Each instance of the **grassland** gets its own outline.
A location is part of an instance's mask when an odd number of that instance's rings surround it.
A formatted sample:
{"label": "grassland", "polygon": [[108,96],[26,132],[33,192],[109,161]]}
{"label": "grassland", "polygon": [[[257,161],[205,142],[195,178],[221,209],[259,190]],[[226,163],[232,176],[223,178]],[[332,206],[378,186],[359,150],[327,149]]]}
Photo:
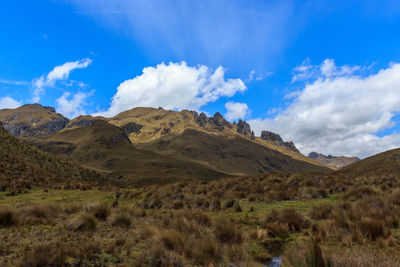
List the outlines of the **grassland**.
{"label": "grassland", "polygon": [[65,190],[34,188],[25,193],[11,195],[6,192],[0,193],[0,265],[39,266],[202,266],[260,266],[269,262],[274,257],[281,255],[283,266],[396,266],[400,261],[400,233],[399,229],[400,207],[400,192],[395,185],[382,191],[379,185],[370,185],[359,195],[358,184],[348,184],[344,190],[334,186],[325,186],[326,192],[315,190],[324,179],[317,175],[311,183],[311,177],[276,173],[252,177],[224,179],[216,181],[202,181],[126,189],[116,188],[109,190]]}

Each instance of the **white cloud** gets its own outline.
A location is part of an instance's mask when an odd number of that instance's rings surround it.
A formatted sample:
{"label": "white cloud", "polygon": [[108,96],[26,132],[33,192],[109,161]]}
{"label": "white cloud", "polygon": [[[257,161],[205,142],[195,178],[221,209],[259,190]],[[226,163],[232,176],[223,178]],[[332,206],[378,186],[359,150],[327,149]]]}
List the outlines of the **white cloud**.
{"label": "white cloud", "polygon": [[57,105],[56,110],[60,113],[69,118],[74,118],[80,115],[82,115],[86,113],[84,109],[85,101],[87,98],[93,94],[93,92],[89,93],[87,93],[79,92],[73,95],[72,96],[70,92],[65,92],[61,97],[56,100]]}
{"label": "white cloud", "polygon": [[185,61],[178,63],[160,64],[155,67],[145,67],[141,75],[129,80],[127,80],[120,84],[115,95],[113,97],[110,108],[105,112],[99,113],[104,116],[112,116],[129,109],[140,106],[149,107],[162,107],[166,109],[190,109],[197,110],[202,106],[210,102],[215,101],[221,97],[231,97],[237,92],[242,92],[247,89],[242,80],[238,79],[225,79],[225,70],[220,66],[214,71],[203,65],[199,65],[195,67],[188,66]]}
{"label": "white cloud", "polygon": [[256,80],[254,81],[261,81],[265,79],[267,77],[272,75],[274,73],[272,72],[256,72],[255,70],[251,70],[249,74],[249,76],[246,80],[246,83],[249,82]]}
{"label": "white cloud", "polygon": [[91,64],[92,60],[88,58],[84,58],[84,59],[73,62],[67,62],[62,65],[56,67],[46,75],[41,76],[41,77],[34,80],[33,83],[34,90],[33,93],[33,102],[38,102],[45,91],[45,87],[53,87],[58,80],[67,80],[71,72],[76,69],[82,69],[87,67]]}
{"label": "white cloud", "polygon": [[[382,136],[382,131],[392,128],[395,124],[392,118],[400,112],[400,64],[394,63],[387,68],[381,70],[377,73],[364,76],[359,76],[354,74],[361,67],[336,66],[333,60],[326,60],[318,67],[319,71],[312,75],[314,81],[306,83],[304,89],[295,95],[292,103],[283,111],[271,119],[256,119],[249,122],[257,134],[263,129],[273,130],[281,134],[284,139],[293,140],[301,151],[305,153],[316,151],[326,154],[367,156],[396,147],[400,146],[400,135],[395,132]],[[315,70],[315,66],[302,65],[304,71]]]}
{"label": "white cloud", "polygon": [[303,81],[314,78],[317,76],[322,78],[337,77],[351,75],[356,72],[363,69],[358,66],[351,66],[345,65],[338,67],[333,59],[326,59],[319,65],[315,66],[311,64],[311,60],[307,57],[300,66],[295,67],[293,70],[294,74],[292,82],[299,81]]}
{"label": "white cloud", "polygon": [[249,110],[248,105],[245,103],[239,103],[230,101],[225,104],[225,109],[226,107],[227,111],[225,115],[226,118],[231,121],[237,119],[242,119],[248,114]]}
{"label": "white cloud", "polygon": [[4,84],[15,85],[27,85],[28,83],[29,82],[23,81],[18,81],[12,80],[0,79],[0,83]]}
{"label": "white cloud", "polygon": [[0,98],[0,109],[11,109],[20,107],[22,104],[22,102],[16,100],[10,97],[2,97],[4,98]]}

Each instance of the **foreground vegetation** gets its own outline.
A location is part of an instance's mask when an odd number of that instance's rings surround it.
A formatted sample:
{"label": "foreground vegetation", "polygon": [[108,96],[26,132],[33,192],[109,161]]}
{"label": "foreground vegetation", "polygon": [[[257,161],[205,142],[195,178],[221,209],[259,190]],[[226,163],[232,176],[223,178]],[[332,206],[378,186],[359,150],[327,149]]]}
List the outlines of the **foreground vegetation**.
{"label": "foreground vegetation", "polygon": [[283,266],[398,266],[400,261],[400,192],[395,179],[391,180],[369,178],[345,180],[338,176],[333,177],[276,173],[251,177],[144,187],[132,189],[91,189],[83,188],[79,190],[31,189],[24,193],[10,195],[7,191],[0,193],[0,265],[39,266],[84,266],[91,265],[124,266],[226,266],[230,264],[237,266],[260,266],[268,263],[275,257],[281,257]]}

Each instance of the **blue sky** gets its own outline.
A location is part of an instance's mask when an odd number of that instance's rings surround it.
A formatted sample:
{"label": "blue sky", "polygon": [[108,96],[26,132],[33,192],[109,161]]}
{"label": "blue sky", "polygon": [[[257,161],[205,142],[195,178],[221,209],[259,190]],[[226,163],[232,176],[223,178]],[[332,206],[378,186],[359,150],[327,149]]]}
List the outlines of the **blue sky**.
{"label": "blue sky", "polygon": [[174,1],[82,0],[16,1],[0,2],[0,109],[35,102],[56,107],[58,111],[72,118],[81,114],[95,114],[112,115],[131,107],[143,105],[179,109],[188,108],[212,114],[218,111],[231,120],[246,119],[258,134],[263,128],[279,132],[285,139],[293,140],[304,154],[314,150],[325,153],[366,156],[400,145],[398,113],[400,109],[400,73],[396,64],[400,62],[400,1]]}

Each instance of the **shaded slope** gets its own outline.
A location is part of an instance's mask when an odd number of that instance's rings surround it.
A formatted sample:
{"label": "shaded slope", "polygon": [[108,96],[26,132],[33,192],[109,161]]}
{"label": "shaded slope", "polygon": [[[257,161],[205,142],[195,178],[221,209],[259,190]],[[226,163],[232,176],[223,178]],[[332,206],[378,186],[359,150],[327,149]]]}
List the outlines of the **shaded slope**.
{"label": "shaded slope", "polygon": [[0,110],[0,120],[3,124],[4,128],[10,132],[13,136],[46,136],[63,129],[68,124],[69,120],[60,114],[56,113],[55,109],[51,107],[45,107],[38,104],[28,104],[15,109],[8,109]]}
{"label": "shaded slope", "polygon": [[12,190],[20,188],[24,188],[34,186],[51,186],[71,184],[76,185],[83,182],[102,182],[102,176],[93,171],[84,168],[68,160],[62,159],[33,147],[17,139],[4,129],[0,122],[0,182],[2,191],[7,188]]}
{"label": "shaded slope", "polygon": [[111,172],[121,178],[120,182],[128,184],[135,183],[169,182],[181,180],[202,179],[212,179],[225,176],[224,174],[211,170],[199,164],[166,157],[150,151],[143,151],[135,148],[127,137],[122,129],[103,121],[95,121],[92,125],[85,127],[79,127],[68,129],[56,133],[46,138],[31,140],[37,147],[56,154],[66,155],[83,165],[97,170]]}
{"label": "shaded slope", "polygon": [[362,160],[354,163],[338,171],[338,173],[347,174],[345,175],[353,177],[358,176],[388,176],[392,177],[394,176],[398,177],[400,174],[400,148],[395,149],[380,153]]}
{"label": "shaded slope", "polygon": [[272,171],[302,172],[329,171],[330,169],[294,159],[277,151],[270,149],[239,136],[233,136],[229,138],[222,136],[210,134],[194,130],[186,130],[180,135],[170,135],[155,141],[138,145],[139,147],[147,150],[158,151],[159,153],[181,159],[190,159],[222,172],[239,175],[249,175]]}

